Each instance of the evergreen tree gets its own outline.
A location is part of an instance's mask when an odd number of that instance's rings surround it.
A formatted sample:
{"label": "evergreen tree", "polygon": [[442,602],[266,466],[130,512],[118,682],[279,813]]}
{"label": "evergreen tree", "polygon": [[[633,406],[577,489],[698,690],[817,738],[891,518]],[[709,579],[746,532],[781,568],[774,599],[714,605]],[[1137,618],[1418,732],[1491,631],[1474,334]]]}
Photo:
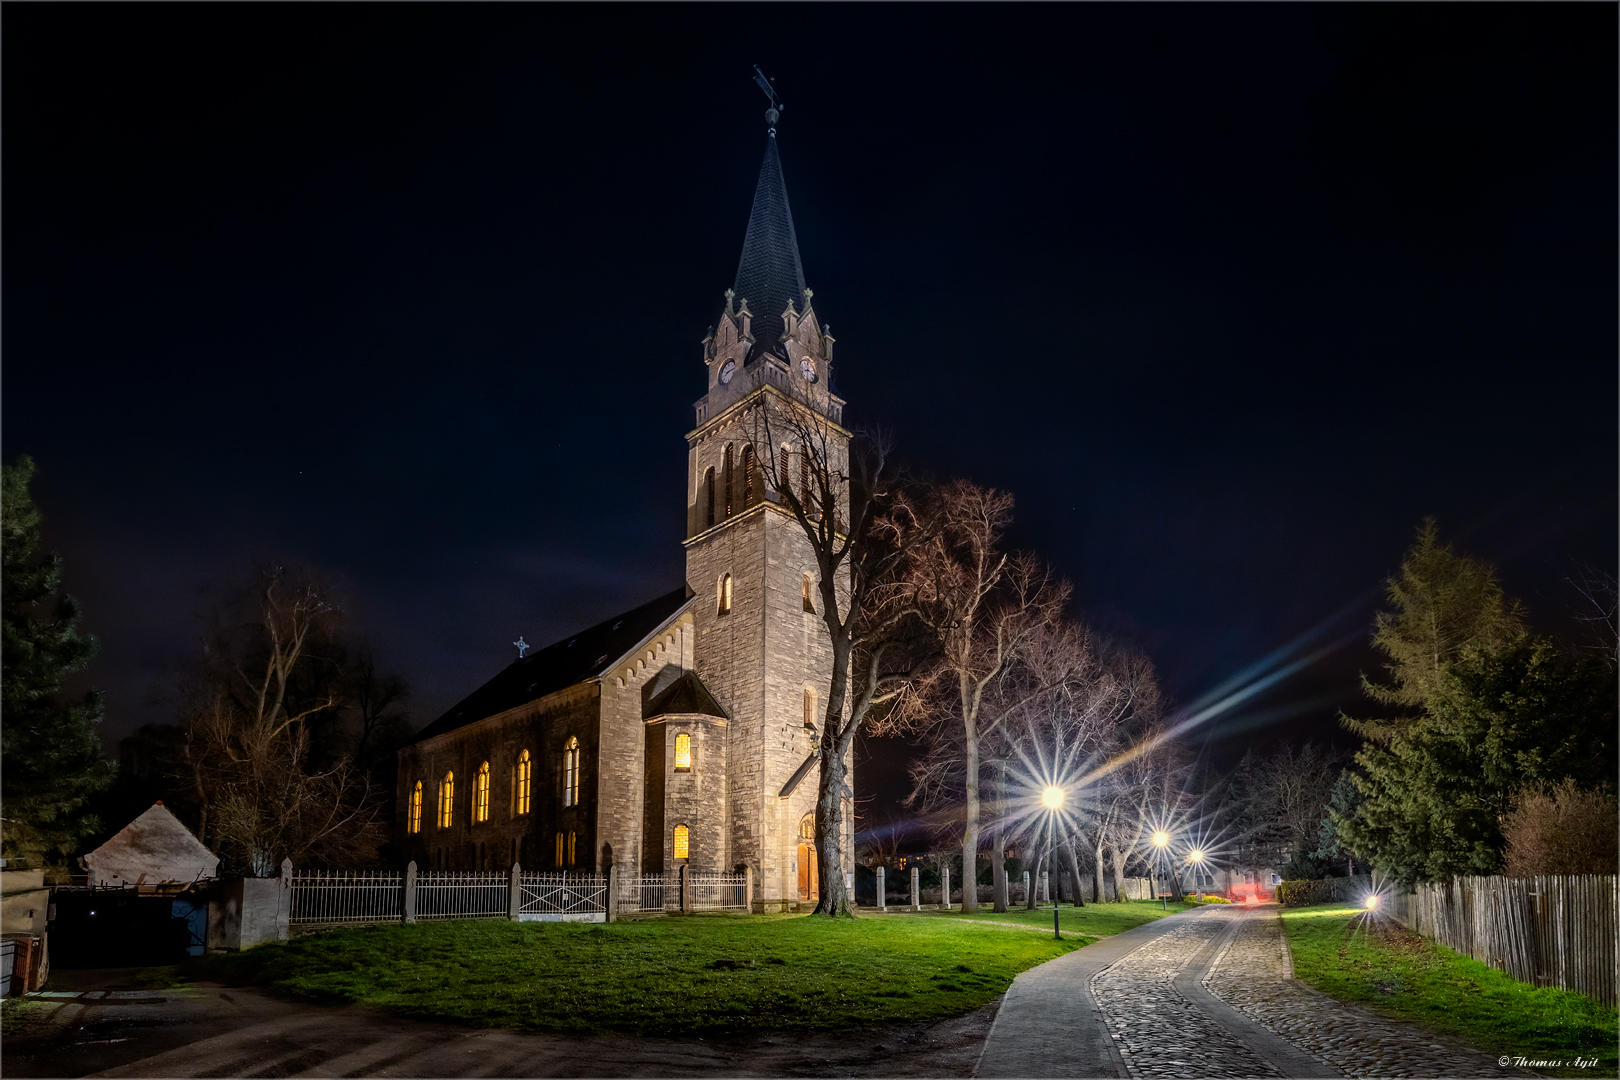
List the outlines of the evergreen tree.
{"label": "evergreen tree", "polygon": [[1613,670],[1600,660],[1565,658],[1551,642],[1528,634],[1519,605],[1503,595],[1490,565],[1457,554],[1439,542],[1433,519],[1425,521],[1388,594],[1398,610],[1380,615],[1373,644],[1389,657],[1390,684],[1364,683],[1368,694],[1384,704],[1419,708],[1417,712],[1394,720],[1345,722],[1370,741],[1355,757],[1360,772],[1353,779],[1361,800],[1333,799],[1329,809],[1336,846],[1369,859],[1378,870],[1404,883],[1499,872],[1502,864],[1502,820],[1520,787],[1555,783],[1571,776],[1588,787],[1614,774],[1616,708]]}
{"label": "evergreen tree", "polygon": [[[1387,598],[1396,610],[1378,613],[1373,645],[1390,659],[1385,666],[1390,682],[1379,684],[1363,676],[1363,690],[1378,703],[1406,708],[1423,707],[1448,668],[1469,651],[1493,652],[1516,644],[1524,635],[1522,609],[1504,595],[1490,564],[1459,554],[1439,540],[1436,520],[1430,516],[1421,523],[1415,543],[1403,559],[1399,575],[1388,579]],[[1345,720],[1347,727],[1373,740],[1387,739],[1403,721],[1375,720]]]}
{"label": "evergreen tree", "polygon": [[3,616],[3,650],[0,659],[0,749],[5,766],[0,798],[0,842],[5,858],[58,866],[75,854],[80,841],[100,827],[87,808],[91,796],[111,782],[114,767],[103,756],[95,725],[103,718],[101,695],[93,690],[71,701],[59,700],[66,675],[85,666],[96,652],[96,640],[77,629],[80,612],[77,602],[62,591],[62,561],[58,555],[39,553],[41,515],[28,491],[36,466],[24,455],[0,477],[0,558],[4,562],[0,585],[0,612]]}

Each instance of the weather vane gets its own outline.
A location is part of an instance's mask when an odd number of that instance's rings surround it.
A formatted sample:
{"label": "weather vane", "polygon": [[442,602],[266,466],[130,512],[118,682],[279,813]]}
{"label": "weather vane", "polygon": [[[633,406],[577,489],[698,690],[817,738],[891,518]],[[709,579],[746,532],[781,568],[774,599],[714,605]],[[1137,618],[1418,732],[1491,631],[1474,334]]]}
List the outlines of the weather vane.
{"label": "weather vane", "polygon": [[773,87],[770,79],[766,77],[756,63],[754,67],[755,72],[754,81],[766,94],[771,103],[766,114],[771,136],[775,136],[775,127],[779,120],[781,111],[785,108]]}
{"label": "weather vane", "polygon": [[520,634],[520,638],[512,643],[519,651],[519,655],[520,659],[524,657],[526,650],[531,647],[526,643]]}

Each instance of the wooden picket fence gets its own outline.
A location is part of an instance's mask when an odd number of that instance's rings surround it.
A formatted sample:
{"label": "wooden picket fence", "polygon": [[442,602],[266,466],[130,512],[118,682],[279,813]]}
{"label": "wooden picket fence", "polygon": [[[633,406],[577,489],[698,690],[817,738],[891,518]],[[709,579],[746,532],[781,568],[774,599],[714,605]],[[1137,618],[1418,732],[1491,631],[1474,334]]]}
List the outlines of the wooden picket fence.
{"label": "wooden picket fence", "polygon": [[1617,926],[1620,922],[1620,886],[1615,875],[1516,877],[1462,877],[1451,882],[1417,886],[1413,892],[1391,897],[1390,913],[1424,936],[1533,986],[1553,986],[1580,993],[1613,1007],[1617,1006]]}

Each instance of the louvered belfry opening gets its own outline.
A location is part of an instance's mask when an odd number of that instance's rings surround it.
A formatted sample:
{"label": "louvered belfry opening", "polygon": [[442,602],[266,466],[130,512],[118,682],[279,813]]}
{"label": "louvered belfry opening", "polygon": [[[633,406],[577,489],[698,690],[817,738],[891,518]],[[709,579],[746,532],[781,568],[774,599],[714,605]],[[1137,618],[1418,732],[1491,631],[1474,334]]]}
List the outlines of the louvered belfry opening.
{"label": "louvered belfry opening", "polygon": [[751,446],[744,446],[742,453],[742,461],[743,489],[741,503],[745,509],[756,502],[756,465],[754,452]]}
{"label": "louvered belfry opening", "polygon": [[704,528],[714,527],[715,521],[715,470],[711,467],[705,472],[704,483]]}
{"label": "louvered belfry opening", "polygon": [[723,518],[729,518],[733,512],[733,474],[732,445],[727,445],[724,450],[723,469],[723,484],[725,501]]}

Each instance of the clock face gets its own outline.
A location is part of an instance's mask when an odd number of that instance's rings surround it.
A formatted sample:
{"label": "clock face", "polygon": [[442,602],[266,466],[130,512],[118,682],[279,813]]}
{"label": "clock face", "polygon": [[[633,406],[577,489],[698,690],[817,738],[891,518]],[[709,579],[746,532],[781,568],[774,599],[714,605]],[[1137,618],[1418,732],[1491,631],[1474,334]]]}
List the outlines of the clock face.
{"label": "clock face", "polygon": [[728,359],[724,364],[719,373],[719,380],[721,384],[728,384],[731,380],[735,372],[736,365],[734,360]]}
{"label": "clock face", "polygon": [[807,357],[801,360],[800,365],[801,371],[804,379],[811,382],[816,381],[817,375],[815,364]]}

